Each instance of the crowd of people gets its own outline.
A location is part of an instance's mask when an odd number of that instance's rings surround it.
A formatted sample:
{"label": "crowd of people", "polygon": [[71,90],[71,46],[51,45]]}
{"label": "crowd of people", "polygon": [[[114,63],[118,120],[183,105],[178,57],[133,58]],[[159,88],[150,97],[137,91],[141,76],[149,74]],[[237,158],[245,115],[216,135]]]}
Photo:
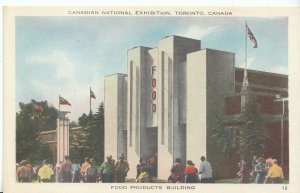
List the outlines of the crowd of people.
{"label": "crowd of people", "polygon": [[156,158],[153,154],[149,159],[145,160],[141,158],[136,168],[136,174],[137,172],[136,178],[136,182],[138,183],[142,183],[153,182],[154,178],[157,177],[157,169]]}
{"label": "crowd of people", "polygon": [[[75,183],[83,182],[84,183],[94,183],[98,182],[107,183],[124,183],[129,169],[129,165],[125,158],[125,156],[122,152],[116,162],[111,155],[107,156],[105,161],[98,167],[95,166],[95,160],[92,158],[85,158],[83,163],[81,165],[72,163],[69,156],[65,156],[65,160],[54,167],[46,160],[44,160],[42,165],[33,167],[25,160],[21,161],[17,167],[16,174],[18,183],[37,181],[44,183],[54,182]],[[255,183],[259,184],[266,183],[282,183],[284,178],[282,168],[277,163],[276,159],[269,158],[264,161],[263,157],[258,158],[255,156],[250,164],[243,159],[238,163],[239,172],[237,173],[240,183]],[[201,156],[201,163],[198,170],[192,160],[187,160],[185,166],[180,158],[176,158],[174,163],[171,167],[168,179],[168,183],[214,183],[213,172],[211,164],[207,161],[205,157]],[[136,175],[135,182],[140,183],[148,183],[153,182],[157,176],[157,162],[155,156],[151,156],[149,159],[145,160],[141,158],[136,167]]]}
{"label": "crowd of people", "polygon": [[99,169],[95,166],[95,159],[85,157],[84,162],[81,166],[81,168],[79,164],[72,164],[68,156],[65,157],[65,161],[61,165],[55,168],[59,168],[57,177],[57,182],[64,182],[68,183],[73,182],[94,183],[98,182],[107,183],[111,183],[115,182],[120,183],[125,182],[125,179],[129,170],[129,165],[125,159],[124,154],[121,154],[116,162],[111,156],[106,156],[106,161],[102,163]]}
{"label": "crowd of people", "polygon": [[73,183],[77,183],[81,182],[86,183],[94,183],[102,181],[102,183],[115,182],[120,183],[125,182],[125,179],[129,170],[129,165],[125,159],[124,154],[121,154],[116,162],[112,158],[112,156],[107,156],[106,161],[102,163],[99,170],[95,165],[95,161],[94,158],[85,158],[81,166],[78,164],[72,163],[69,156],[65,156],[64,162],[58,163],[55,167],[46,160],[44,160],[42,165],[38,165],[33,167],[25,160],[21,161],[17,166],[16,173],[17,181],[21,183],[25,182],[29,182],[36,181],[44,183],[54,182]]}
{"label": "crowd of people", "polygon": [[238,164],[239,170],[240,171],[236,174],[240,177],[239,183],[254,183],[258,184],[269,183],[275,183],[275,184],[283,182],[284,176],[282,168],[278,165],[278,163],[277,159],[272,159],[270,156],[269,158],[265,160],[262,157],[258,158],[256,157],[258,156],[254,156],[251,164],[246,162],[243,158]]}
{"label": "crowd of people", "polygon": [[201,159],[201,163],[199,169],[199,171],[195,166],[195,165],[192,160],[187,160],[185,169],[180,158],[176,158],[174,163],[171,168],[171,174],[168,179],[168,182],[173,183],[214,183],[214,180],[212,172],[212,167],[210,163],[211,162],[208,162],[204,156],[201,156],[200,161]]}

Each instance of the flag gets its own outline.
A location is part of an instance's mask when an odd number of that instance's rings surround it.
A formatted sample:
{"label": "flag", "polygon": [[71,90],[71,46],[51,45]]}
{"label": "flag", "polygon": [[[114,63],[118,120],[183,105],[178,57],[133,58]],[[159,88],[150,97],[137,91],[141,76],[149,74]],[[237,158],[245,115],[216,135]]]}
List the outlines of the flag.
{"label": "flag", "polygon": [[252,42],[254,44],[253,48],[257,48],[257,41],[250,29],[246,24],[246,26],[247,34],[249,38]]}
{"label": "flag", "polygon": [[59,104],[62,105],[67,105],[71,106],[71,105],[67,100],[60,96],[59,97]]}
{"label": "flag", "polygon": [[90,91],[90,98],[92,98],[96,99],[95,95],[91,89]]}
{"label": "flag", "polygon": [[35,112],[39,112],[39,113],[44,111],[43,107],[41,105],[37,104],[34,102],[32,103],[33,107],[33,111]]}

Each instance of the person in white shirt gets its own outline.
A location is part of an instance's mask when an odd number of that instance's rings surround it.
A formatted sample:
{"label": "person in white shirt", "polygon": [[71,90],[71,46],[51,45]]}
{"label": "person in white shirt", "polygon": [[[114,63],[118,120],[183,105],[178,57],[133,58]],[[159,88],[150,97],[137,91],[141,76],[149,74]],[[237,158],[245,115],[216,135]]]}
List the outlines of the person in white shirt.
{"label": "person in white shirt", "polygon": [[212,169],[211,165],[206,159],[204,156],[200,156],[202,157],[200,158],[202,162],[200,165],[199,172],[198,174],[201,174],[201,178],[200,182],[203,183],[214,183],[214,181],[212,173]]}

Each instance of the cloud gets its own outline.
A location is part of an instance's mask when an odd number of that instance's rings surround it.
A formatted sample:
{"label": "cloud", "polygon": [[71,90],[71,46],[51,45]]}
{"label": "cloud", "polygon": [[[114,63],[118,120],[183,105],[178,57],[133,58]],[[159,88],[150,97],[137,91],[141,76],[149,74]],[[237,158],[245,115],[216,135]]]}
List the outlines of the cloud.
{"label": "cloud", "polygon": [[52,88],[48,85],[42,83],[41,81],[37,80],[33,80],[31,83],[33,87],[37,88],[37,89],[42,91],[45,92],[50,91]]}
{"label": "cloud", "polygon": [[207,35],[218,28],[218,26],[204,27],[202,27],[198,25],[193,25],[189,27],[184,31],[183,31],[177,35],[180,35],[186,37],[198,39],[200,39]]}
{"label": "cloud", "polygon": [[275,73],[281,74],[285,74],[288,75],[288,67],[279,66],[275,66],[269,69],[271,70],[268,71]]}
{"label": "cloud", "polygon": [[120,41],[124,40],[124,36],[123,36],[125,32],[122,30],[112,30],[110,31],[106,31],[100,35],[98,37],[99,44],[102,45],[113,44],[111,43],[122,42]]}
{"label": "cloud", "polygon": [[48,54],[32,55],[26,58],[26,62],[30,64],[39,65],[47,65],[55,69],[55,77],[63,82],[71,83],[75,83],[74,74],[74,63],[71,58],[64,51],[57,49],[59,50],[54,50],[52,53]]}
{"label": "cloud", "polygon": [[[41,70],[45,70],[45,66],[53,68],[53,72],[46,72],[49,73],[53,73],[55,74],[52,78],[54,77],[53,82],[59,82],[59,84],[55,83],[50,83],[46,81],[47,77],[44,77],[40,79],[33,79],[31,82],[32,89],[36,93],[26,93],[32,98],[38,100],[47,100],[49,104],[51,104],[58,108],[58,96],[59,94],[70,102],[72,106],[61,105],[60,108],[64,111],[68,111],[72,112],[67,116],[72,120],[77,121],[78,117],[84,113],[89,114],[89,86],[91,86],[97,98],[97,102],[94,100],[92,100],[92,109],[94,113],[96,111],[100,101],[102,101],[100,95],[101,91],[103,94],[103,87],[102,82],[104,82],[96,66],[92,67],[92,73],[89,75],[92,81],[86,80],[86,82],[79,82],[79,79],[75,76],[76,72],[84,73],[75,62],[66,52],[60,50],[56,50],[48,54],[38,54],[36,53],[26,58],[27,65],[43,65]],[[95,85],[91,85],[91,83],[95,83]],[[84,64],[86,66],[90,65]]]}

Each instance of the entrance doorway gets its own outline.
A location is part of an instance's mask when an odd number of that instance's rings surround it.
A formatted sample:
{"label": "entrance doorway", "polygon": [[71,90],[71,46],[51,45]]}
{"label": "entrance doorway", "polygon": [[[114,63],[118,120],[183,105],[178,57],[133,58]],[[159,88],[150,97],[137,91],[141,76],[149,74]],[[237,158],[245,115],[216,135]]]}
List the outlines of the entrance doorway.
{"label": "entrance doorway", "polygon": [[155,177],[157,177],[157,169],[158,161],[157,163],[158,141],[158,131],[157,127],[149,127],[145,129],[144,136],[142,137],[141,144],[141,158],[142,158],[148,163],[152,166],[152,170],[154,178]]}

